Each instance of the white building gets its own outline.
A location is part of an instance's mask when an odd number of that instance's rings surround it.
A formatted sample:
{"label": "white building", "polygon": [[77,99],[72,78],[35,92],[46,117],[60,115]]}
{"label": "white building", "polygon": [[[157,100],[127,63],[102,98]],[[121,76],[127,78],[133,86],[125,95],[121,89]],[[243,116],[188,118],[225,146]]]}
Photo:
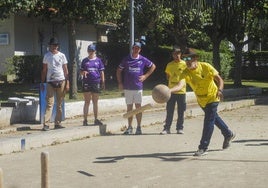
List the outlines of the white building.
{"label": "white building", "polygon": [[[67,59],[69,55],[68,48],[68,39],[67,26],[60,23],[54,22],[43,21],[39,18],[30,18],[26,16],[20,16],[16,15],[4,20],[0,20],[0,75],[5,72],[5,67],[4,65],[7,59],[16,55],[43,55],[47,50],[47,45],[49,40],[52,36],[56,36],[60,43],[60,51],[66,54]],[[76,33],[77,55],[77,59],[80,60],[88,55],[87,52],[87,46],[91,43],[102,40],[102,39],[106,40],[105,36],[98,35],[98,33],[104,33],[107,28],[103,27],[95,27],[94,25],[84,24],[80,24],[76,23]]]}

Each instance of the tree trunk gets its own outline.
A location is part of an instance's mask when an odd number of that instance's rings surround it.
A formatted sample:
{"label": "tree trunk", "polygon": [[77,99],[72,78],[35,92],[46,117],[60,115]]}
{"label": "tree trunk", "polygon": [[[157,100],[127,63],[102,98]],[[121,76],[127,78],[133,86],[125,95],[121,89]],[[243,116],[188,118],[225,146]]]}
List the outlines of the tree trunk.
{"label": "tree trunk", "polygon": [[215,39],[213,41],[212,39],[213,47],[213,64],[217,71],[221,74],[221,70],[220,57],[220,51],[219,53],[220,44],[221,40]]}
{"label": "tree trunk", "polygon": [[72,99],[77,99],[77,70],[76,53],[76,48],[77,50],[76,43],[76,37],[75,24],[75,20],[70,20],[68,23],[69,49],[69,56],[70,60],[69,65],[69,73],[70,85],[69,98]]}
{"label": "tree trunk", "polygon": [[242,85],[242,49],[244,45],[243,44],[238,42],[233,44],[235,48],[235,59],[234,57],[235,61],[234,74],[234,86],[239,87],[243,86]]}

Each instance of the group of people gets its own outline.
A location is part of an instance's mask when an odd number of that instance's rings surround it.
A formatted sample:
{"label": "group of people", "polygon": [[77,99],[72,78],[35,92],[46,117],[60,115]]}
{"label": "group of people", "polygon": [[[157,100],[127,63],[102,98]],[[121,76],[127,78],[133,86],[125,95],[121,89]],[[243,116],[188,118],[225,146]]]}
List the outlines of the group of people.
{"label": "group of people", "polygon": [[[167,64],[165,71],[171,93],[171,96],[166,105],[166,117],[163,131],[159,134],[171,134],[170,130],[173,119],[175,107],[177,103],[177,119],[176,126],[177,134],[184,134],[184,113],[186,109],[186,83],[190,86],[196,95],[197,101],[204,112],[204,119],[202,136],[197,150],[193,156],[201,156],[207,153],[208,148],[215,125],[220,129],[224,139],[222,149],[228,148],[235,135],[220,117],[217,112],[218,105],[223,96],[223,91],[224,83],[217,70],[207,63],[198,61],[198,55],[193,49],[187,48],[183,53],[179,46],[174,46],[172,53],[173,60]],[[47,93],[46,97],[47,103],[44,119],[43,130],[48,131],[49,129],[50,119],[54,102],[54,93],[57,100],[57,105],[56,116],[54,121],[55,129],[65,128],[61,125],[62,111],[61,104],[64,98],[65,94],[69,89],[69,77],[67,65],[67,60],[64,54],[59,51],[59,43],[56,38],[52,38],[49,43],[49,51],[44,55],[41,82],[47,82]],[[116,70],[116,74],[119,90],[123,90],[127,108],[127,112],[133,110],[133,108],[140,108],[142,103],[143,87],[143,82],[156,70],[156,65],[150,60],[140,54],[142,47],[141,42],[134,42],[131,53],[123,59]],[[101,90],[105,89],[105,85],[104,66],[102,60],[96,56],[96,46],[92,44],[88,46],[88,57],[83,59],[80,68],[80,74],[82,78],[82,89],[84,96],[84,102],[83,113],[84,115],[83,126],[88,126],[88,113],[91,100],[93,104],[94,125],[104,125],[98,118],[98,101]],[[135,134],[138,135],[142,134],[141,125],[142,117],[142,113],[137,113],[136,118],[137,124]],[[133,117],[128,117],[128,127],[123,134],[133,134]]]}

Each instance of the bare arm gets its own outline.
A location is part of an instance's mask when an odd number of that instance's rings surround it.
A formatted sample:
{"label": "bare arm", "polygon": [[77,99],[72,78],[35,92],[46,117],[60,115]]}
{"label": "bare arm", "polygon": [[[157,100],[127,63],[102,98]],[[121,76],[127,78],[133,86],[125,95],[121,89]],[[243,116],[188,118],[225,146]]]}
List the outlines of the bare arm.
{"label": "bare arm", "polygon": [[122,69],[118,68],[117,69],[116,74],[118,85],[119,90],[122,90],[123,88],[122,72]]}
{"label": "bare arm", "polygon": [[69,76],[67,64],[65,64],[61,67],[63,67],[64,74],[66,83],[65,84],[65,90],[68,91],[69,91],[70,88],[69,83]]}
{"label": "bare arm", "polygon": [[154,63],[144,75],[140,76],[139,80],[142,82],[148,78],[154,71],[156,68],[156,67]]}
{"label": "bare arm", "polygon": [[184,79],[180,81],[179,81],[177,85],[170,89],[171,93],[176,92],[181,90],[185,85],[186,84]]}
{"label": "bare arm", "polygon": [[44,83],[46,81],[47,69],[47,64],[43,64],[41,75],[41,83]]}
{"label": "bare arm", "polygon": [[221,99],[223,99],[223,94],[224,82],[220,75],[219,76],[218,74],[214,76],[214,79],[218,87],[218,89],[217,96]]}
{"label": "bare arm", "polygon": [[170,75],[167,73],[166,74],[166,78],[168,82],[169,80]]}
{"label": "bare arm", "polygon": [[105,76],[104,71],[102,71],[100,72],[101,76],[101,85],[102,89],[106,90],[105,89]]}

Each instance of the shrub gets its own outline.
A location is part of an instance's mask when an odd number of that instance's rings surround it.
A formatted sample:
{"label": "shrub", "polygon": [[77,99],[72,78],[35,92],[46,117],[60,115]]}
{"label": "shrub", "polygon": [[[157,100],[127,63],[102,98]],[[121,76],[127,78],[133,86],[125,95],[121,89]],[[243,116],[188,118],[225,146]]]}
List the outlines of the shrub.
{"label": "shrub", "polygon": [[16,74],[17,80],[18,81],[28,82],[33,83],[40,82],[42,65],[42,57],[37,55],[31,55],[27,56],[15,56],[9,59],[10,62],[9,65],[12,64],[14,67],[14,69],[9,68]]}

